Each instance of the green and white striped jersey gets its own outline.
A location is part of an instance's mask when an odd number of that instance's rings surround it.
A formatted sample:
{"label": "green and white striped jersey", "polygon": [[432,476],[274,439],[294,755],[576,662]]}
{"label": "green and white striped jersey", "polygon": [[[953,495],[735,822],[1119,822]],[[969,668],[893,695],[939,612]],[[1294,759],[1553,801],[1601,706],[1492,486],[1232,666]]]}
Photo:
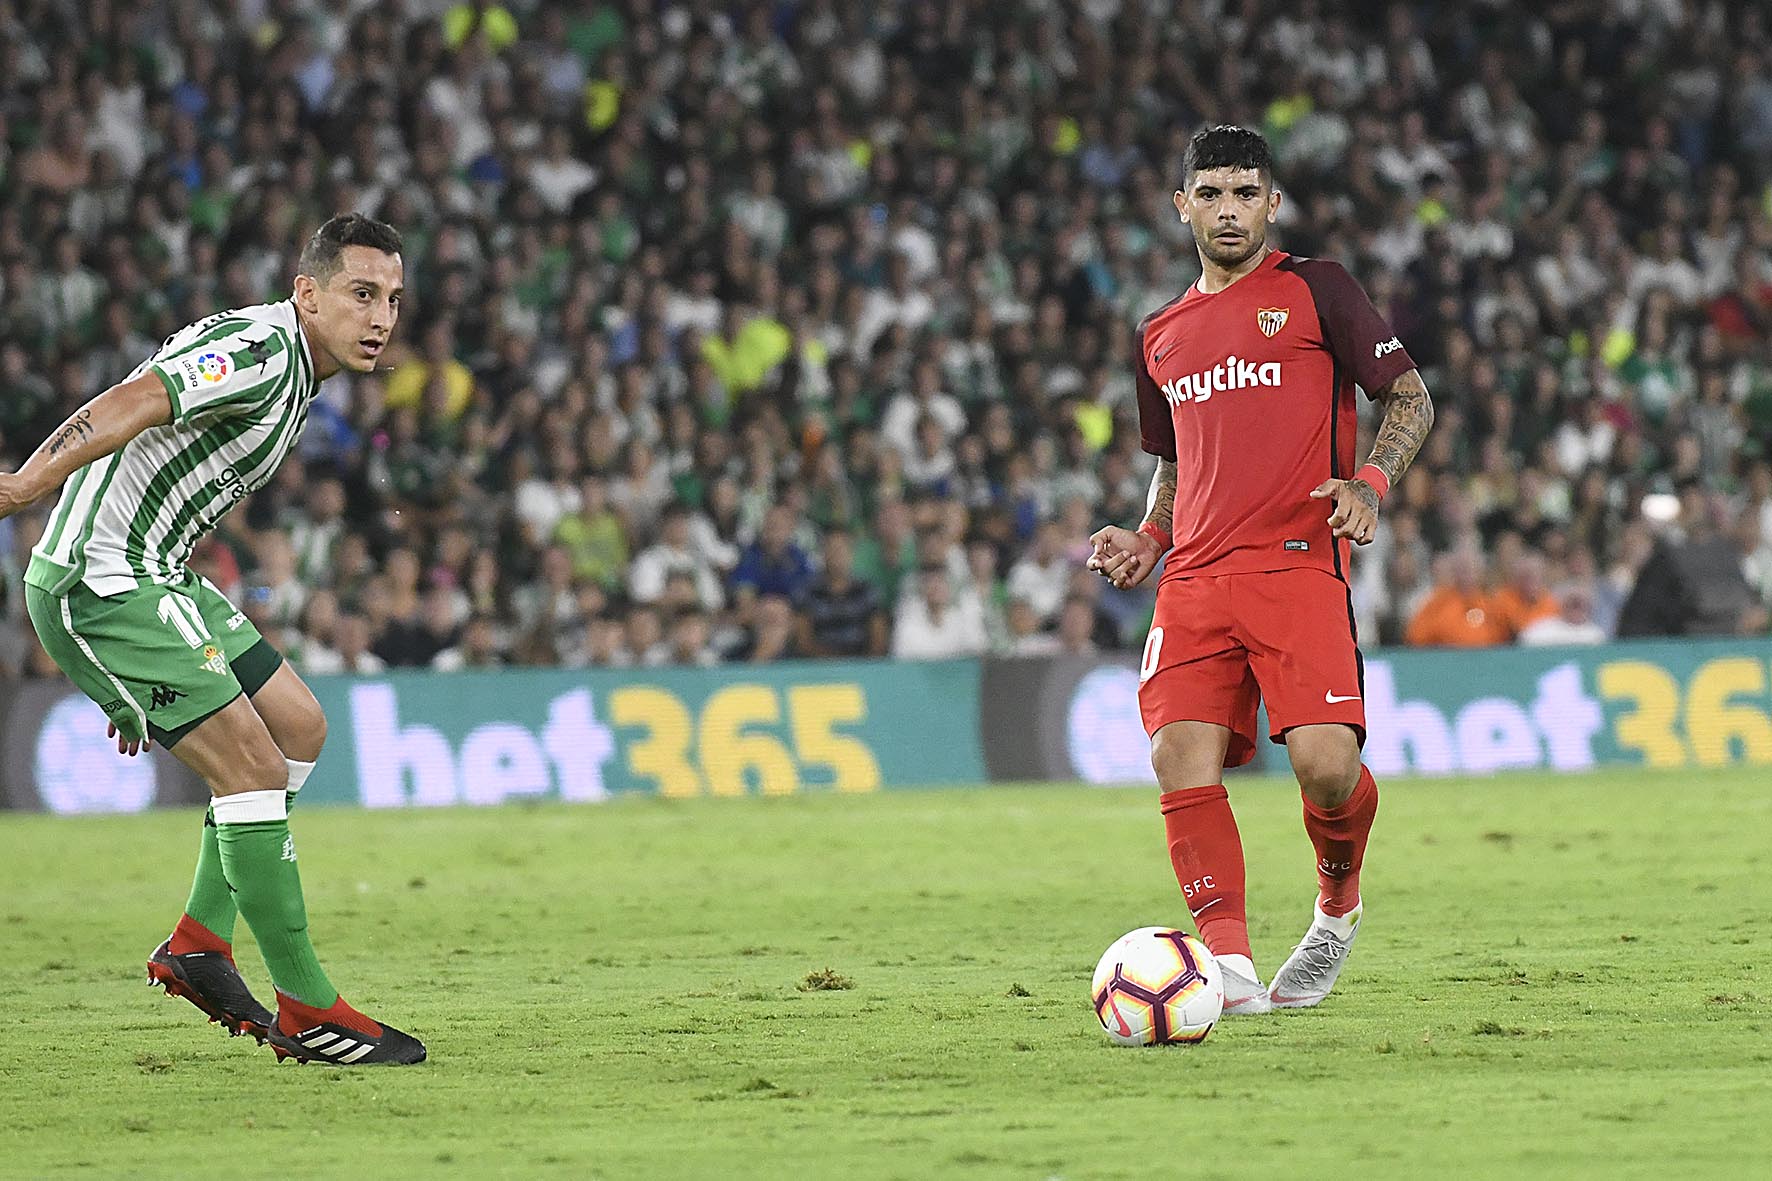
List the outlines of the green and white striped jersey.
{"label": "green and white striped jersey", "polygon": [[70,477],[31,560],[26,582],[62,596],[80,582],[102,597],[148,585],[181,583],[191,549],[242,498],[266,484],[300,436],[317,386],[314,363],[290,300],[217,313],[178,332],[129,376],[133,379],[151,371],[163,382],[172,404],[172,422],[146,430],[112,455],[81,468]]}

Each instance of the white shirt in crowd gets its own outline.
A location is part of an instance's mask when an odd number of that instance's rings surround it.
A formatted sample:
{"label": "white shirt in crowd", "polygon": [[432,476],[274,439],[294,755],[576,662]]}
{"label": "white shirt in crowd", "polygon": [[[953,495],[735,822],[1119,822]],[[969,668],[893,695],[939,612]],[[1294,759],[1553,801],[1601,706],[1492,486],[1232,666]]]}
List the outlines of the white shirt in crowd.
{"label": "white shirt in crowd", "polygon": [[892,656],[896,658],[931,660],[980,655],[987,649],[988,637],[982,604],[974,593],[961,593],[936,619],[922,595],[911,593],[902,598],[897,611],[892,639]]}

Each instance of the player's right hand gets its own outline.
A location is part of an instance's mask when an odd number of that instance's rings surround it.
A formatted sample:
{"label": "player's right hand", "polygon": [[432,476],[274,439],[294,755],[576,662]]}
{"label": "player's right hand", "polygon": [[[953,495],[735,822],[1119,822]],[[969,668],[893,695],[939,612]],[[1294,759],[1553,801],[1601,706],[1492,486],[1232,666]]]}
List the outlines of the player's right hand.
{"label": "player's right hand", "polygon": [[121,736],[114,722],[107,725],[107,736],[117,740],[119,753],[134,757],[140,752],[146,752],[152,748],[152,738],[144,738],[138,741],[130,741]]}
{"label": "player's right hand", "polygon": [[1163,553],[1155,539],[1144,533],[1110,525],[1098,531],[1090,537],[1095,550],[1087,562],[1087,568],[1101,573],[1118,589],[1128,589],[1141,583],[1159,564]]}

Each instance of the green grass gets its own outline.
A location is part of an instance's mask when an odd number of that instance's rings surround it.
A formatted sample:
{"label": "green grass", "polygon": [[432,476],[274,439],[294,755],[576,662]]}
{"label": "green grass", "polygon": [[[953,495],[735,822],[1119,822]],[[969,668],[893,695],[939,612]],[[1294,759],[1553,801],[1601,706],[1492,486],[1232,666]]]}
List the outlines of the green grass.
{"label": "green grass", "polygon": [[[176,918],[198,842],[195,813],[76,820],[0,815],[0,1118],[3,1174],[120,1176],[221,1167],[231,1176],[984,1177],[1389,1176],[1748,1176],[1772,1159],[1771,792],[1755,773],[1388,784],[1365,880],[1368,922],[1341,989],[1318,1011],[1226,1021],[1197,1049],[1129,1050],[1108,1046],[1087,1006],[1087,981],[1099,951],[1132,926],[1184,920],[1151,793],[1066,787],[394,814],[299,808],[295,825],[321,954],[354,1001],[427,1039],[433,1059],[420,1069],[355,1071],[284,1065],[140,983],[142,958]],[[1295,791],[1266,781],[1232,788],[1247,846],[1257,965],[1270,972],[1306,923],[1313,879]],[[249,945],[240,958],[261,997],[269,990]]]}

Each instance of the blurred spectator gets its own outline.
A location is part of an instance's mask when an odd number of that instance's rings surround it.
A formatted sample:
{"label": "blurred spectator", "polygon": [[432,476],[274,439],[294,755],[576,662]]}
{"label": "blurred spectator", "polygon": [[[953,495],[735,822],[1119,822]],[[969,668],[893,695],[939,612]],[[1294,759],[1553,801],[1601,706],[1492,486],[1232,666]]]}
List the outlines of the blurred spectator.
{"label": "blurred spectator", "polygon": [[914,587],[901,598],[893,631],[891,655],[901,659],[939,659],[982,655],[988,644],[981,607],[975,595],[956,593],[949,571],[939,563],[920,568]]}
{"label": "blurred spectator", "polygon": [[486,615],[475,615],[469,619],[462,629],[457,643],[439,652],[431,661],[431,668],[440,672],[454,672],[466,669],[479,670],[502,667],[506,662],[498,646],[495,622]]}
{"label": "blurred spectator", "polygon": [[1006,587],[1009,598],[1019,599],[1031,606],[1042,624],[1055,621],[1065,598],[1067,589],[1078,565],[1063,549],[1060,528],[1056,521],[1041,523],[1036,532],[1033,547],[1009,571]]}
{"label": "blurred spectator", "polygon": [[792,604],[786,597],[778,594],[766,594],[759,598],[752,613],[752,623],[744,640],[733,652],[732,659],[749,663],[767,663],[799,656],[796,619]]}
{"label": "blurred spectator", "polygon": [[799,600],[813,581],[814,573],[809,559],[793,540],[795,521],[793,512],[787,505],[775,504],[766,512],[758,538],[743,551],[731,577],[742,612],[750,600],[757,596],[779,596],[791,603]]}
{"label": "blurred spectator", "polygon": [[1491,597],[1491,608],[1510,639],[1518,637],[1534,624],[1557,617],[1560,611],[1558,600],[1545,583],[1545,561],[1538,553],[1525,553],[1515,560],[1508,582]]}
{"label": "blurred spectator", "polygon": [[628,574],[629,591],[639,603],[651,603],[662,594],[667,576],[673,572],[684,572],[693,579],[701,606],[705,609],[718,610],[724,598],[719,579],[711,564],[691,546],[690,511],[680,504],[674,504],[664,511],[657,541],[640,552],[634,560]]}
{"label": "blurred spectator", "polygon": [[1575,588],[1567,591],[1562,595],[1557,614],[1538,618],[1519,632],[1518,641],[1525,646],[1590,645],[1605,642],[1607,635],[1606,630],[1595,621],[1591,613],[1590,592],[1583,588]]}
{"label": "blurred spectator", "polygon": [[881,597],[874,587],[854,577],[854,544],[852,535],[844,528],[832,528],[825,533],[822,549],[823,569],[804,597],[800,622],[799,649],[806,656],[881,656],[887,652],[887,623]]}
{"label": "blurred spectator", "polygon": [[1472,647],[1505,643],[1511,638],[1506,622],[1482,584],[1481,558],[1469,547],[1436,557],[1434,564],[1434,589],[1409,622],[1406,634],[1409,644],[1420,646]]}

